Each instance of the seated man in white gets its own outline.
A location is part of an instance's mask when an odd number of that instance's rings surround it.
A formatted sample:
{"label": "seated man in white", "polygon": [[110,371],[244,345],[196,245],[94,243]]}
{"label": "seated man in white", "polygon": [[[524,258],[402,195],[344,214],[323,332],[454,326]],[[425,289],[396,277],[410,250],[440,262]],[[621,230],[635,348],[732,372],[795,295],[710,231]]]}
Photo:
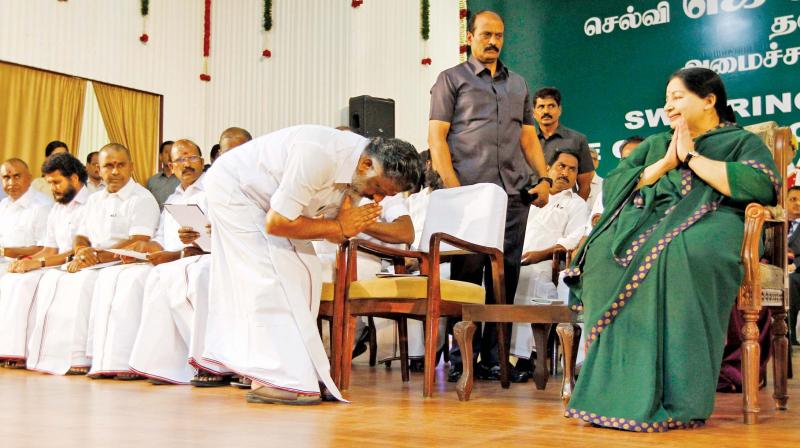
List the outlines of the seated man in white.
{"label": "seated man in white", "polygon": [[[128,150],[123,145],[111,143],[103,147],[100,152],[101,175],[107,185],[106,189],[90,195],[84,210],[84,219],[76,235],[74,247],[75,258],[67,265],[66,270],[49,270],[40,281],[37,293],[36,321],[28,345],[27,368],[54,374],[84,373],[91,363],[87,349],[92,342],[100,346],[93,353],[100,356],[100,360],[107,360],[106,352],[119,350],[127,338],[132,345],[139,322],[143,284],[142,265],[115,266],[99,269],[104,263],[118,261],[116,256],[105,249],[126,248],[139,241],[149,241],[158,226],[159,210],[155,199],[146,189],[131,179],[133,165]],[[122,364],[115,367],[123,378],[130,375],[128,364],[129,350]],[[94,328],[100,337],[89,338],[91,316],[95,317]],[[125,300],[128,294],[136,295],[138,290],[138,300]],[[95,370],[102,372],[105,365],[100,363]]]}
{"label": "seated man in white", "polygon": [[[380,203],[382,209],[378,220],[356,237],[384,245],[405,248],[413,242],[415,230],[405,202],[405,198],[400,195],[395,195],[383,199]],[[334,267],[337,249],[337,245],[325,240],[314,241],[314,248],[322,263],[322,282],[334,283]],[[357,264],[358,280],[373,279],[382,269],[381,258],[359,251]],[[357,320],[356,336],[353,358],[366,351],[366,344],[365,339],[368,331],[363,318]],[[382,330],[390,327],[392,320],[376,319],[375,324],[377,328],[372,331]],[[359,205],[365,205],[373,201],[363,197]]]}
{"label": "seated man in white", "polygon": [[[152,252],[148,258],[155,267],[150,272],[145,286],[141,321],[130,358],[131,369],[158,384],[188,384],[195,374],[195,368],[189,364],[189,348],[191,343],[194,313],[196,305],[189,294],[190,270],[203,263],[202,257],[204,252],[195,242],[206,229],[182,228],[166,208],[162,212],[159,227],[154,240],[164,250]],[[175,192],[166,199],[165,204],[196,204],[203,212],[207,212],[206,197],[203,185],[203,172],[204,162],[200,148],[189,140],[177,140],[170,149],[170,167],[180,183]]]}
{"label": "seated man in white", "polygon": [[[590,216],[586,234],[590,232],[594,225],[599,219],[604,210],[602,196],[602,190],[599,190],[595,201],[589,204]],[[644,140],[644,138],[639,136],[632,136],[622,142],[620,146],[620,160],[627,158],[636,146]]]}
{"label": "seated man in white", "polygon": [[319,126],[296,126],[259,137],[220,157],[206,176],[205,184],[212,229],[212,259],[209,313],[204,357],[253,380],[247,401],[261,403],[318,404],[327,391],[333,399],[343,399],[330,377],[330,366],[316,325],[321,289],[320,263],[309,240],[325,238],[337,242],[360,233],[376,221],[382,208],[376,203],[350,208],[351,195],[368,197],[380,202],[383,198],[411,189],[420,176],[419,157],[413,146],[400,140],[377,138],[369,140],[356,134]]}
{"label": "seated man in white", "polygon": [[[579,158],[569,151],[556,151],[549,162],[548,175],[554,181],[550,191],[550,199],[546,206],[539,208],[531,206],[526,227],[519,284],[514,302],[516,304],[532,304],[532,299],[553,299],[557,288],[552,282],[552,258],[555,253],[570,251],[576,247],[584,233],[587,221],[587,207],[585,201],[573,191],[577,178]],[[512,332],[511,353],[519,358],[512,381],[525,382],[531,376],[532,368],[529,359],[534,348],[531,328],[529,324],[514,324]]]}
{"label": "seated man in white", "polygon": [[0,165],[0,179],[2,179],[3,190],[8,196],[0,201],[0,277],[5,273],[9,262],[32,255],[42,249],[39,244],[46,236],[47,217],[53,201],[47,196],[31,188],[32,176],[26,163],[20,159],[12,158]]}
{"label": "seated man in white", "polygon": [[[180,228],[172,216],[164,209],[155,240],[166,250],[150,254],[149,259],[157,267],[151,271],[146,283],[142,319],[130,359],[131,368],[157,384],[188,384],[203,387],[221,386],[228,383],[232,373],[223,367],[202,360],[208,304],[208,293],[211,255],[200,250],[196,241],[206,229]],[[203,163],[199,147],[189,140],[178,140],[171,149],[172,171],[181,182],[175,193],[166,200],[166,204],[195,204],[207,213],[207,205],[203,183]],[[250,140],[250,134],[242,128],[228,128],[220,136],[220,153],[224,153]]]}
{"label": "seated man in white", "polygon": [[51,209],[47,219],[46,236],[37,244],[43,247],[40,251],[10,264],[6,275],[0,278],[0,358],[5,359],[7,367],[24,368],[27,355],[27,338],[33,328],[34,302],[37,286],[42,275],[47,271],[43,268],[64,264],[71,254],[74,238],[83,216],[83,209],[90,193],[84,187],[87,177],[86,170],[79,160],[67,153],[58,153],[48,158],[43,165],[42,170],[54,196],[56,203]]}

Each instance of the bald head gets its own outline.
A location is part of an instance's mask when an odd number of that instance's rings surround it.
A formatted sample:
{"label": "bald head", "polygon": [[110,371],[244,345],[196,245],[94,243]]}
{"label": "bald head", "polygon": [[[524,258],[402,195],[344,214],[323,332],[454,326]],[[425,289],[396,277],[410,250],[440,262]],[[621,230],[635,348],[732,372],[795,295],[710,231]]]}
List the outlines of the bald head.
{"label": "bald head", "polygon": [[4,162],[0,167],[0,178],[2,181],[2,186],[4,191],[11,199],[15,201],[27,192],[30,187],[32,179],[28,166],[25,162],[17,158],[11,158]]}
{"label": "bald head", "polygon": [[129,150],[123,145],[116,143],[111,143],[104,146],[99,152],[100,174],[107,186],[106,188],[109,193],[115,193],[124,187],[130,180],[133,168]]}
{"label": "bald head", "polygon": [[219,156],[230,150],[253,139],[250,133],[244,129],[237,127],[232,127],[227,129],[221,134],[219,143],[220,147]]}

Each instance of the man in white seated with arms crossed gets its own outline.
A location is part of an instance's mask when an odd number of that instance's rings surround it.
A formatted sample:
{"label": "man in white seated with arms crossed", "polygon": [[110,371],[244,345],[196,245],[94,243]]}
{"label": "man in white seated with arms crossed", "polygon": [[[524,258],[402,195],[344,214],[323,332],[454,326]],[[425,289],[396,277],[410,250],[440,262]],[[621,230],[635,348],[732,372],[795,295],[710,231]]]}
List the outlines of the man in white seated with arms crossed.
{"label": "man in white seated with arms crossed", "polygon": [[[113,309],[109,304],[115,296],[140,293],[145,279],[134,275],[141,265],[133,266],[127,273],[124,265],[95,270],[98,264],[117,261],[119,257],[106,249],[127,249],[136,243],[149,241],[158,226],[159,212],[158,204],[150,193],[131,178],[133,166],[128,149],[123,145],[112,143],[102,147],[99,155],[101,175],[107,185],[106,189],[90,195],[84,210],[84,219],[75,239],[74,257],[65,270],[49,270],[41,280],[37,294],[36,322],[29,343],[28,368],[55,374],[86,373],[88,367],[92,366],[91,354],[105,355],[104,351],[125,350],[124,343],[119,343],[131,325],[135,325],[130,340],[131,345],[140,317],[136,312],[136,304],[122,297]],[[133,376],[128,367],[129,352],[118,372],[104,370],[102,365],[93,366],[98,374],[126,378]],[[94,327],[103,337],[89,337],[91,317]],[[99,345],[102,351],[87,353],[93,344]]]}
{"label": "man in white seated with arms crossed", "polygon": [[39,242],[46,237],[46,227],[48,214],[52,205],[52,200],[47,196],[37,191],[31,187],[32,177],[27,164],[19,159],[13,158],[4,162],[0,167],[0,177],[2,181],[3,191],[8,195],[0,203],[0,277],[5,273],[8,265],[11,261],[33,255],[41,249]]}
{"label": "man in white seated with arms crossed", "polygon": [[[514,300],[515,304],[532,304],[531,298],[546,299],[549,297],[536,297],[548,294],[552,296],[556,291],[556,286],[552,282],[552,260],[555,253],[571,251],[577,246],[584,233],[588,219],[586,202],[574,190],[578,174],[579,160],[574,153],[564,150],[557,150],[549,162],[548,175],[554,182],[550,190],[550,199],[547,205],[541,208],[531,207],[526,228],[519,285]],[[519,358],[512,378],[513,382],[526,382],[532,374],[532,365],[529,359],[533,350],[533,338],[530,324],[514,324],[512,332],[511,353]],[[547,350],[543,347],[538,349]]]}
{"label": "man in white seated with arms crossed", "polygon": [[330,366],[316,325],[321,289],[321,266],[309,240],[324,238],[337,242],[361,233],[377,220],[382,208],[376,203],[354,207],[351,195],[367,197],[379,202],[384,198],[412,189],[420,176],[419,157],[412,145],[397,139],[374,138],[370,140],[356,134],[319,126],[295,126],[256,138],[217,160],[205,179],[212,231],[212,259],[209,313],[204,357],[252,379],[252,389],[246,397],[251,403],[319,404],[322,398],[343,400],[330,376]]}
{"label": "man in white seated with arms crossed", "polygon": [[63,264],[72,253],[74,238],[79,226],[82,222],[84,206],[89,196],[88,190],[84,188],[87,176],[86,170],[79,160],[67,153],[58,153],[48,158],[43,165],[42,170],[44,177],[51,187],[51,191],[56,203],[51,209],[47,219],[46,236],[38,243],[42,248],[38,252],[9,264],[8,273],[0,279],[0,356],[5,362],[7,367],[18,368],[25,368],[28,335],[33,328],[34,308],[34,301],[38,283],[46,268]]}

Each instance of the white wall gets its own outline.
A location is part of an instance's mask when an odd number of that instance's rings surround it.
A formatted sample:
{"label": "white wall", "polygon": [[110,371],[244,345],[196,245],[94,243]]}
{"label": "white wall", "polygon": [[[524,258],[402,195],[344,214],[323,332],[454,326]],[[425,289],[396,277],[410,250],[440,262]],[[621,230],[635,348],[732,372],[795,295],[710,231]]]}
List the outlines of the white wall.
{"label": "white wall", "polygon": [[314,123],[334,126],[346,123],[347,98],[362,94],[393,98],[396,102],[396,135],[412,142],[420,150],[425,150],[429,91],[439,71],[458,63],[458,13],[456,0],[431,1],[431,66],[421,66],[422,42],[419,36],[419,0],[367,0],[356,10],[345,0],[274,0],[273,28],[268,41],[274,57],[262,59],[262,0],[217,1],[213,2],[210,71],[212,79],[209,83],[198,80],[202,68],[203,2],[199,0],[151,1],[148,23],[149,44],[143,45],[137,40],[143,29],[138,0],[87,0],[60,2],[52,0],[0,0],[0,59],[148,91],[164,95],[164,139],[192,138],[207,151],[225,127],[239,125],[258,135],[293,124]]}

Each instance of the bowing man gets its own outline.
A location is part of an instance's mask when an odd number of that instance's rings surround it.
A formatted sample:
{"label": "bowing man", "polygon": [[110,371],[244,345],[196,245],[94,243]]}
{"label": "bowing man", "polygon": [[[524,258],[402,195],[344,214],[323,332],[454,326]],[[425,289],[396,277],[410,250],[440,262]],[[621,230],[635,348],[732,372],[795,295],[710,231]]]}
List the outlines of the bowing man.
{"label": "bowing man", "polygon": [[25,360],[27,356],[27,338],[33,328],[34,302],[38,283],[46,268],[63,264],[72,253],[73,243],[78,227],[82,221],[84,208],[90,192],[85,188],[87,173],[80,161],[68,153],[59,153],[51,156],[43,164],[42,171],[56,201],[49,214],[47,220],[45,237],[37,243],[42,248],[38,252],[10,264],[6,275],[0,279],[0,357],[6,360],[6,367],[25,368]]}
{"label": "bowing man", "polygon": [[[257,138],[218,159],[205,180],[212,232],[212,256],[209,313],[204,357],[253,380],[247,401],[260,403],[317,404],[324,398],[342,400],[330,376],[328,360],[315,323],[321,292],[321,268],[309,239],[327,239],[337,242],[360,233],[375,222],[381,211],[379,203],[384,197],[412,189],[420,175],[419,157],[413,145],[397,139],[374,138],[370,140],[356,134],[319,126],[294,126]],[[373,198],[376,203],[355,207],[350,195]]]}
{"label": "bowing man", "polygon": [[[123,145],[112,143],[101,148],[99,156],[101,174],[107,188],[90,195],[84,210],[84,218],[75,238],[73,259],[64,270],[50,270],[41,279],[37,293],[36,319],[29,343],[28,368],[55,374],[82,373],[93,364],[88,349],[96,355],[94,368],[97,375],[120,375],[121,379],[131,376],[128,364],[130,350],[140,318],[142,290],[150,265],[113,266],[100,269],[102,263],[118,261],[115,255],[105,249],[126,248],[137,242],[148,242],[158,226],[159,211],[158,205],[151,193],[131,179],[133,166],[128,149]],[[91,335],[90,320],[94,330]]]}

